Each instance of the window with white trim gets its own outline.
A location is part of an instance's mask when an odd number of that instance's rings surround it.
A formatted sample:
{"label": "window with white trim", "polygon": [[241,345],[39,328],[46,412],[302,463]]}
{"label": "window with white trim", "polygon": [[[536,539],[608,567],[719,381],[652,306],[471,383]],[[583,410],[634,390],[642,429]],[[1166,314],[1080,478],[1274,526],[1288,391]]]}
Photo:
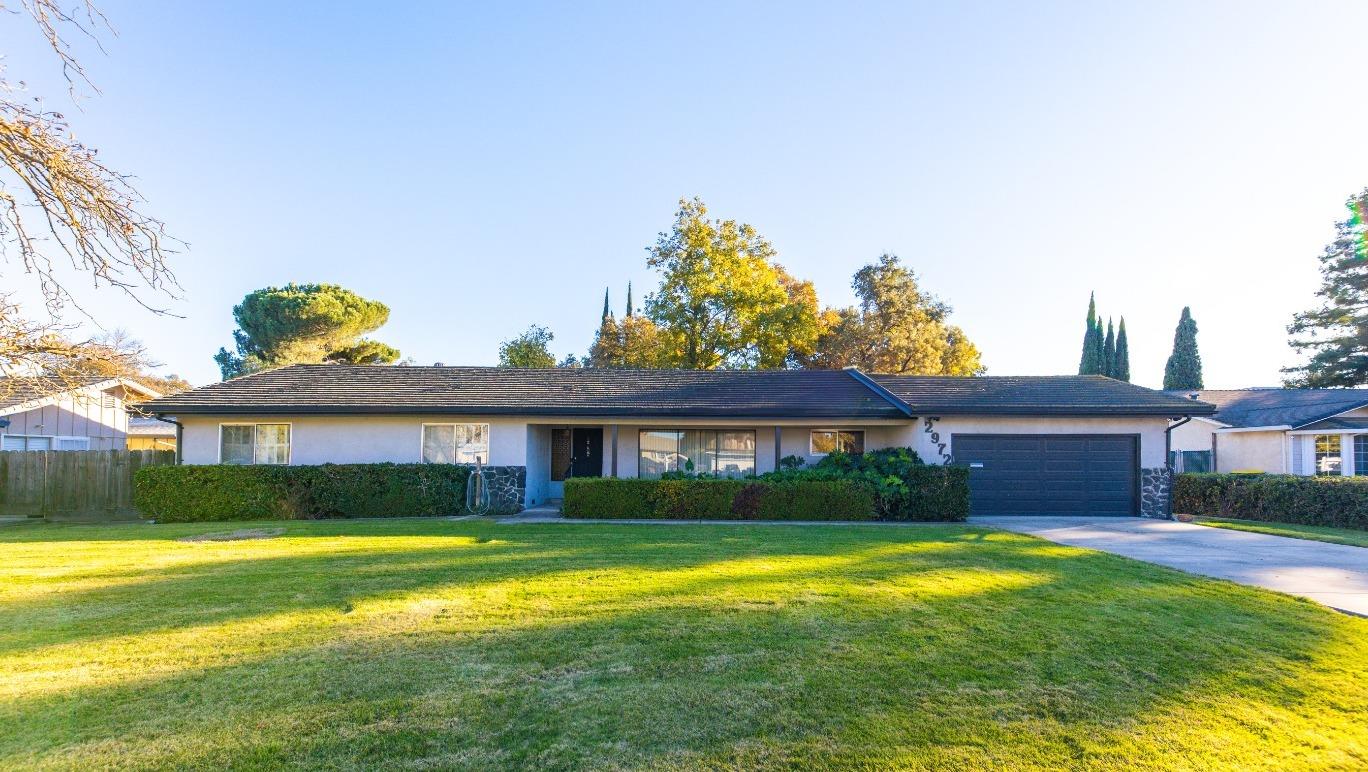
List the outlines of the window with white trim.
{"label": "window with white trim", "polygon": [[0,440],[0,450],[9,451],[47,451],[53,449],[54,436],[44,435],[31,435],[5,434]]}
{"label": "window with white trim", "polygon": [[817,456],[825,455],[837,451],[849,454],[859,454],[864,452],[864,432],[832,429],[812,430],[810,434],[810,455]]}
{"label": "window with white trim", "polygon": [[469,464],[482,463],[487,464],[489,459],[489,424],[422,424],[421,460],[426,463]]}
{"label": "window with white trim", "polygon": [[1316,476],[1336,476],[1341,474],[1342,464],[1342,453],[1341,436],[1337,434],[1329,434],[1325,435],[1314,435],[1315,463],[1314,472]]}
{"label": "window with white trim", "polygon": [[754,430],[672,429],[639,430],[638,447],[639,451],[638,477],[656,479],[668,472],[682,472],[736,478],[754,475],[756,471],[756,434]]}
{"label": "window with white trim", "polygon": [[288,464],[290,459],[291,429],[290,424],[221,424],[220,429],[220,463],[238,465],[281,465]]}

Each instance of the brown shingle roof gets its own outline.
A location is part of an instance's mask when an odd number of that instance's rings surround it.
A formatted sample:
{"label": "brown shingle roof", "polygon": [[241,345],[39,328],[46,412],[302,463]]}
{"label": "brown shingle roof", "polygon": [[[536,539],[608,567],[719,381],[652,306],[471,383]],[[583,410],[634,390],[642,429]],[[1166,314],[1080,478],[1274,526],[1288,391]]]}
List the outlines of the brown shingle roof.
{"label": "brown shingle roof", "polygon": [[1030,376],[960,377],[873,375],[870,377],[907,404],[916,414],[1096,415],[1208,415],[1215,409],[1210,405],[1098,375],[1076,376]]}
{"label": "brown shingle roof", "polygon": [[298,365],[259,373],[161,398],[142,405],[145,410],[163,414],[446,413],[505,415],[822,418],[904,418],[916,411],[1019,414],[1205,414],[1211,407],[1103,378],[1091,377],[1027,378],[946,378],[875,376],[877,383],[911,404],[911,412],[863,382],[863,373],[813,370],[727,371],[567,369],[526,369],[479,367],[401,367],[325,365]]}

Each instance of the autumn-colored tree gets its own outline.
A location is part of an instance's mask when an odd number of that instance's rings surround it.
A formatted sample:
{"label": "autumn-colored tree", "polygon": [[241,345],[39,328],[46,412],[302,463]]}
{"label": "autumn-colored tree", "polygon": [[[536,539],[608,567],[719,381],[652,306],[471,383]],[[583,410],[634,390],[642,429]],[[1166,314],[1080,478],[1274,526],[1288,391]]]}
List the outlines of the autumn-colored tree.
{"label": "autumn-colored tree", "polygon": [[[157,375],[148,371],[163,365],[150,357],[142,343],[123,329],[115,329],[80,347],[74,355],[66,357],[53,364],[72,375],[87,376],[121,377],[137,382],[163,395],[175,394],[193,388],[189,382],[175,374]],[[128,401],[137,401],[135,397]]]}
{"label": "autumn-colored tree", "polygon": [[646,314],[659,328],[665,365],[693,369],[739,368],[780,368],[788,365],[796,353],[810,353],[818,335],[816,297],[809,284],[792,279],[773,260],[776,251],[752,226],[731,220],[712,220],[703,201],[682,199],[671,231],[660,234],[647,263],[661,273],[661,286],[646,299]]}
{"label": "autumn-colored tree", "polygon": [[589,352],[588,366],[604,368],[653,369],[666,366],[661,344],[661,332],[653,321],[638,314],[631,314],[619,320],[609,317],[603,321]]}
{"label": "autumn-colored tree", "polygon": [[870,372],[933,375],[976,375],[984,372],[979,351],[959,327],[946,323],[952,308],[933,296],[920,291],[914,271],[903,266],[895,255],[885,253],[874,263],[863,267],[855,274],[852,285],[859,300],[859,306],[824,311],[821,316],[822,331],[812,355],[799,359],[804,366],[818,368],[856,367]]}
{"label": "autumn-colored tree", "polygon": [[364,298],[349,290],[333,284],[290,284],[283,287],[269,287],[249,293],[233,312],[239,328],[233,332],[236,354],[221,348],[214,358],[225,379],[258,370],[292,364],[334,362],[350,364],[389,364],[398,360],[401,354],[396,348],[361,337],[379,328],[388,320],[389,308],[382,303]]}

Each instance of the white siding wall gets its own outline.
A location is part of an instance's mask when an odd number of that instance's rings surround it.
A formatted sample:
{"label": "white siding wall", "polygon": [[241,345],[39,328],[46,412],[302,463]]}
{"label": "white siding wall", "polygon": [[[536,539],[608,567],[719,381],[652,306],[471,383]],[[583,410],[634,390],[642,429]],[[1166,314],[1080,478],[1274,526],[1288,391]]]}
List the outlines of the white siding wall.
{"label": "white siding wall", "polygon": [[[90,439],[89,450],[123,449],[126,445],[127,419],[122,386],[106,392],[88,388],[65,396],[54,403],[29,410],[5,415],[11,422],[8,428],[0,429],[0,434],[59,436],[64,437],[86,437]],[[107,393],[112,399],[112,406],[106,406],[102,398]]]}

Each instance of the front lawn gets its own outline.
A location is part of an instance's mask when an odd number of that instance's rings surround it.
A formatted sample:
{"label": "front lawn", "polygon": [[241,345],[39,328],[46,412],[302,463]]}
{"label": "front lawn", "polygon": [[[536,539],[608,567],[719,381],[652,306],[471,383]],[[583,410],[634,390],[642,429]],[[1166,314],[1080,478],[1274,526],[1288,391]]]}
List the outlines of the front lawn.
{"label": "front lawn", "polygon": [[1312,540],[1363,547],[1368,547],[1368,531],[1321,526],[1234,519],[1208,518],[1194,518],[1193,522],[1207,526]]}
{"label": "front lawn", "polygon": [[[1368,623],[1292,598],[980,527],[508,525],[474,522],[404,520],[94,527],[23,525],[0,530],[0,767],[428,768],[779,767],[1360,767],[1368,764]],[[181,536],[260,528],[252,540],[180,542]]]}

